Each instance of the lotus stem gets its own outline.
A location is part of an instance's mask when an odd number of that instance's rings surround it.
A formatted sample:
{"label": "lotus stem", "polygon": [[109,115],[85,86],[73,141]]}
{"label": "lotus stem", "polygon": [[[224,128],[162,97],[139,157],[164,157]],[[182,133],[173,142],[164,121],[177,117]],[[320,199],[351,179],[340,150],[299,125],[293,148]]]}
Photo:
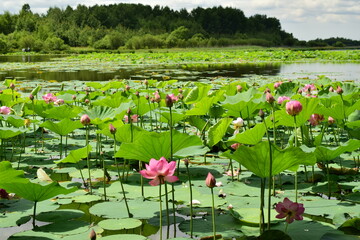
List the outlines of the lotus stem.
{"label": "lotus stem", "polygon": [[193,199],[192,188],[191,177],[190,172],[188,167],[188,163],[186,164],[185,164],[187,171],[189,184],[190,196],[190,236],[192,239],[193,235],[193,201],[192,203]]}
{"label": "lotus stem", "polygon": [[[298,173],[296,169],[295,174],[295,201],[297,204],[298,200]],[[298,146],[297,133],[296,114],[295,116],[294,114],[294,129],[295,143],[295,147],[297,147]]]}
{"label": "lotus stem", "polygon": [[106,185],[106,165],[105,161],[103,157],[103,154],[100,154],[101,162],[102,160],[103,170],[103,180],[104,196],[104,200],[107,201]]}
{"label": "lotus stem", "polygon": [[[121,188],[123,195],[123,196],[125,203],[129,219],[130,218],[134,217],[133,216],[130,212],[126,196],[122,180],[125,179],[120,177],[120,170],[118,164],[116,156],[115,158],[116,150],[116,141],[115,134],[113,134],[114,140],[114,156],[115,164],[117,169],[119,182],[120,182]],[[124,161],[125,163],[125,160]],[[124,175],[124,172],[123,173]]]}
{"label": "lotus stem", "polygon": [[[270,138],[268,129],[265,121],[263,121],[266,129],[266,133],[268,141],[269,147],[269,175],[268,180],[269,178],[268,189],[268,218],[267,229],[270,230],[270,219],[271,213],[270,215],[271,209],[271,190],[273,189],[272,186],[272,173],[273,161],[272,144]],[[274,146],[275,144],[275,122],[274,124]],[[273,111],[273,117],[275,115]],[[272,109],[273,110],[273,106]]]}
{"label": "lotus stem", "polygon": [[[89,187],[90,193],[92,196],[92,186],[91,171],[90,161],[89,152],[87,155],[87,165],[88,169],[89,183]],[[86,125],[86,145],[85,143],[86,147],[89,143],[89,127],[90,126]]]}
{"label": "lotus stem", "polygon": [[[169,229],[170,223],[169,211],[168,196],[168,191],[167,184],[168,183],[164,182],[165,188],[165,201],[166,211],[167,225]],[[167,231],[167,238],[169,238],[169,231]]]}
{"label": "lotus stem", "polygon": [[265,191],[265,183],[266,179],[265,178],[261,178],[261,183],[260,204],[260,223],[259,225],[260,229],[260,233],[263,233],[265,230],[265,219],[264,215]]}
{"label": "lotus stem", "polygon": [[230,166],[231,175],[232,183],[234,180],[234,176],[233,163],[231,158],[230,160],[230,164],[229,162]]}
{"label": "lotus stem", "polygon": [[162,240],[162,206],[161,191],[161,184],[162,186],[161,182],[159,185],[159,195],[160,211],[160,220],[159,224],[160,232],[160,240]]}
{"label": "lotus stem", "polygon": [[213,239],[216,240],[216,230],[215,215],[215,206],[214,197],[213,188],[209,188],[211,189],[212,203],[212,217],[213,233]]}
{"label": "lotus stem", "polygon": [[60,147],[59,145],[60,149],[60,159],[62,159],[62,155],[63,147],[62,148],[63,137],[64,136],[60,135]]}
{"label": "lotus stem", "polygon": [[35,229],[36,225],[35,226],[36,219],[35,221],[36,211],[37,205],[37,201],[34,201],[34,205],[33,216],[33,222],[32,220],[33,229]]}

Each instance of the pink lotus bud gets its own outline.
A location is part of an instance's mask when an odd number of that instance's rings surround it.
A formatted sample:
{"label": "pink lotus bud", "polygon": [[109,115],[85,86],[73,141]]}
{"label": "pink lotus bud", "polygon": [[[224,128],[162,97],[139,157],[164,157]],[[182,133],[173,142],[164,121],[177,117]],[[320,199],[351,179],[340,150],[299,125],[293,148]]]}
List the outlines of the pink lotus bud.
{"label": "pink lotus bud", "polygon": [[96,240],[97,236],[96,238],[96,232],[92,229],[89,235],[89,239],[92,240]]}
{"label": "pink lotus bud", "polygon": [[11,111],[11,109],[10,108],[6,106],[2,106],[1,108],[0,106],[0,114],[5,115],[9,115]]}
{"label": "pink lotus bud", "polygon": [[187,166],[189,165],[189,159],[185,158],[187,159],[184,159],[184,163],[186,167]]}
{"label": "pink lotus bud", "polygon": [[165,102],[167,107],[171,108],[173,105],[173,101],[170,95],[166,95]]}
{"label": "pink lotus bud", "polygon": [[264,111],[261,109],[260,109],[258,114],[261,119],[264,119],[265,115]]}
{"label": "pink lotus bud", "polygon": [[284,82],[279,81],[281,82],[278,82],[274,83],[274,87],[275,89],[279,87],[280,87],[280,85]]}
{"label": "pink lotus bud", "polygon": [[235,150],[236,150],[240,147],[240,143],[235,143],[231,145],[231,148]]}
{"label": "pink lotus bud", "polygon": [[140,93],[137,91],[136,90],[135,95],[136,97],[140,97]]}
{"label": "pink lotus bud", "polygon": [[80,120],[80,121],[84,126],[89,125],[90,125],[91,121],[89,116],[86,114],[84,114],[84,116],[83,114]]}
{"label": "pink lotus bud", "polygon": [[286,111],[289,115],[294,116],[298,115],[302,110],[302,104],[298,101],[294,100],[294,101],[287,102],[286,105]]}
{"label": "pink lotus bud", "polygon": [[336,90],[336,92],[340,95],[342,95],[343,94],[343,90],[339,85]]}
{"label": "pink lotus bud", "polygon": [[316,114],[312,114],[310,117],[309,121],[312,126],[314,126],[319,125],[320,122],[324,120],[324,116],[322,115]]}
{"label": "pink lotus bud", "polygon": [[240,92],[238,93],[242,92],[242,88],[243,89],[241,85],[237,85],[236,88],[237,88],[237,92]]}
{"label": "pink lotus bud", "polygon": [[72,95],[72,100],[76,101],[74,100],[76,100],[76,95]]}
{"label": "pink lotus bud", "polygon": [[9,88],[13,90],[15,89],[15,84],[14,83],[10,83]]}
{"label": "pink lotus bud", "polygon": [[34,100],[34,96],[31,94],[30,93],[29,98],[32,102]]}
{"label": "pink lotus bud", "polygon": [[275,99],[271,93],[269,92],[267,92],[266,95],[266,101],[270,104],[272,104],[275,100]]}
{"label": "pink lotus bud", "polygon": [[149,95],[146,95],[145,98],[147,100],[149,100]]}
{"label": "pink lotus bud", "polygon": [[126,85],[125,87],[125,91],[129,91],[131,89],[130,86]]}
{"label": "pink lotus bud", "polygon": [[334,92],[334,89],[331,85],[329,88],[329,92]]}
{"label": "pink lotus bud", "polygon": [[145,86],[148,86],[149,84],[148,80],[145,79],[143,83],[144,83]]}
{"label": "pink lotus bud", "polygon": [[264,92],[264,94],[269,93],[272,91],[268,88],[266,88]]}
{"label": "pink lotus bud", "polygon": [[84,102],[85,104],[89,104],[90,102],[90,100],[89,99],[85,99]]}
{"label": "pink lotus bud", "polygon": [[129,116],[132,112],[131,108],[128,108],[126,112]]}
{"label": "pink lotus bud", "polygon": [[210,188],[214,188],[216,185],[216,180],[214,176],[209,172],[206,178],[206,186]]}
{"label": "pink lotus bud", "polygon": [[302,92],[302,89],[299,89],[298,92],[300,94],[302,94],[303,90]]}
{"label": "pink lotus bud", "polygon": [[330,116],[328,118],[328,124],[331,125],[335,123],[335,119]]}
{"label": "pink lotus bud", "polygon": [[158,91],[157,90],[154,94],[154,99],[153,97],[154,101],[155,102],[159,103],[161,101],[161,97]]}
{"label": "pink lotus bud", "polygon": [[229,210],[233,209],[233,205],[231,204],[230,203],[227,207],[228,211]]}
{"label": "pink lotus bud", "polygon": [[110,123],[109,125],[109,129],[110,133],[114,135],[115,134],[116,134],[117,129],[113,126],[114,125]]}

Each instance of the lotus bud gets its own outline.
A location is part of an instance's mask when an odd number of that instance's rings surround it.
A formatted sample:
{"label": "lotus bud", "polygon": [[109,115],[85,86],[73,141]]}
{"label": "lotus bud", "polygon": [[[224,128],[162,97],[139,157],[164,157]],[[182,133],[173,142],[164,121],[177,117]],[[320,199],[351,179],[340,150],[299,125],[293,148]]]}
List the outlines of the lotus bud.
{"label": "lotus bud", "polygon": [[173,101],[170,95],[166,95],[165,102],[167,107],[171,108],[173,105]]}
{"label": "lotus bud", "polygon": [[76,95],[72,95],[72,100],[76,101],[74,100],[76,100]]}
{"label": "lotus bud", "polygon": [[294,100],[294,101],[287,102],[286,105],[286,111],[289,115],[294,116],[298,115],[302,110],[302,104],[298,101]]}
{"label": "lotus bud", "polygon": [[145,96],[146,100],[149,100],[149,95],[147,95]]}
{"label": "lotus bud", "polygon": [[343,94],[343,90],[339,85],[336,90],[336,92],[340,95],[342,95]]}
{"label": "lotus bud", "polygon": [[187,168],[189,164],[189,159],[185,158],[187,159],[184,159],[184,163]]}
{"label": "lotus bud", "polygon": [[90,125],[91,121],[89,116],[86,114],[82,115],[82,116],[80,120],[81,123],[85,126]]}
{"label": "lotus bud", "polygon": [[34,100],[34,96],[31,94],[30,93],[29,98],[32,102]]}
{"label": "lotus bud", "polygon": [[240,147],[240,143],[235,143],[231,145],[231,148],[235,150],[236,150]]}
{"label": "lotus bud", "polygon": [[157,90],[154,94],[154,102],[160,103],[159,102],[161,101],[161,97],[158,91]]}
{"label": "lotus bud", "polygon": [[147,86],[149,85],[148,79],[147,81],[145,78],[144,83],[144,85]]}
{"label": "lotus bud", "polygon": [[302,89],[299,89],[298,92],[300,94],[302,94],[303,90],[302,92]]}
{"label": "lotus bud", "polygon": [[114,125],[110,123],[109,125],[109,129],[110,133],[114,135],[115,134],[116,134],[117,129],[113,126]]}
{"label": "lotus bud", "polygon": [[130,108],[128,108],[126,113],[129,115],[133,112],[132,111]]}
{"label": "lotus bud", "polygon": [[216,180],[214,176],[209,172],[206,178],[206,186],[210,188],[214,188],[216,185]]}
{"label": "lotus bud", "polygon": [[90,100],[89,99],[85,99],[84,102],[85,104],[89,104],[90,102]]}
{"label": "lotus bud", "polygon": [[260,109],[258,114],[261,119],[264,119],[265,115],[264,111],[261,109]]}
{"label": "lotus bud", "polygon": [[96,240],[96,232],[92,229],[89,235],[89,239],[92,240]]}
{"label": "lotus bud", "polygon": [[241,85],[237,85],[236,88],[237,88],[237,92],[240,92],[238,93],[242,92],[242,88],[243,89]]}
{"label": "lotus bud", "polygon": [[328,124],[331,125],[335,123],[335,119],[330,116],[328,118]]}
{"label": "lotus bud", "polygon": [[232,210],[233,209],[233,205],[231,204],[230,203],[227,207],[228,210]]}
{"label": "lotus bud", "polygon": [[15,84],[14,83],[10,83],[9,88],[13,90],[15,89]]}
{"label": "lotus bud", "polygon": [[268,88],[266,88],[264,92],[266,95],[266,93],[270,93],[272,91]]}
{"label": "lotus bud", "polygon": [[130,86],[126,85],[125,87],[125,91],[129,91],[130,90]]}
{"label": "lotus bud", "polygon": [[279,82],[274,83],[274,87],[276,90],[279,86],[280,88],[280,85],[283,83],[281,81]]}
{"label": "lotus bud", "polygon": [[139,98],[140,96],[140,94],[137,90],[135,93],[135,96]]}
{"label": "lotus bud", "polygon": [[331,85],[329,88],[329,92],[334,92],[334,89]]}
{"label": "lotus bud", "polygon": [[267,92],[266,95],[266,101],[270,104],[272,104],[275,100],[275,99],[271,93],[269,92]]}
{"label": "lotus bud", "polygon": [[182,88],[178,88],[178,91],[181,95],[183,93],[183,89]]}

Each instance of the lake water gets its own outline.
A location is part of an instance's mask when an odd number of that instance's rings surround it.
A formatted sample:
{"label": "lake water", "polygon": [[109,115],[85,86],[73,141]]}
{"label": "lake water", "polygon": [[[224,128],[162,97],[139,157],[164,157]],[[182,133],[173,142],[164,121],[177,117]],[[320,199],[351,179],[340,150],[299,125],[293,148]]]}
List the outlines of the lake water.
{"label": "lake water", "polygon": [[183,68],[179,66],[170,67],[166,67],[156,65],[148,66],[120,66],[116,69],[105,71],[97,71],[89,69],[69,70],[46,70],[35,68],[20,70],[5,70],[1,71],[1,65],[7,63],[23,63],[50,62],[54,63],[61,56],[57,55],[44,55],[42,56],[0,56],[0,81],[9,78],[23,80],[37,80],[41,79],[47,81],[51,80],[62,81],[76,80],[87,81],[105,81],[113,79],[130,79],[134,80],[153,79],[161,80],[164,79],[176,79],[182,81],[193,81],[215,79],[220,77],[225,78],[241,78],[261,75],[264,76],[277,76],[290,79],[303,78],[316,78],[320,75],[324,75],[335,81],[360,81],[360,64],[354,63],[270,63],[252,64],[248,63],[209,67],[197,67]]}

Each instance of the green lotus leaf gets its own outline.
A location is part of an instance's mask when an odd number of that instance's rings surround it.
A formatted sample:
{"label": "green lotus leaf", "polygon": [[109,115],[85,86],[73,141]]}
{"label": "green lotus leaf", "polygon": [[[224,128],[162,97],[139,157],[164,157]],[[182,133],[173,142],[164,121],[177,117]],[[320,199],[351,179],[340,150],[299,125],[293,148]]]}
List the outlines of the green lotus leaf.
{"label": "green lotus leaf", "polygon": [[0,139],[6,139],[14,137],[23,133],[26,132],[26,129],[22,129],[6,127],[0,127]]}
{"label": "green lotus leaf", "polygon": [[140,220],[132,218],[125,218],[123,219],[108,219],[100,221],[98,224],[101,228],[108,230],[118,230],[131,229],[139,227],[143,224],[142,223]]}
{"label": "green lotus leaf", "polygon": [[120,107],[125,110],[129,108],[132,104],[128,99],[123,96],[122,96],[120,92],[118,92],[114,94],[101,99],[97,100],[92,103],[95,106],[101,106],[113,108],[118,108]]}
{"label": "green lotus leaf", "polygon": [[41,89],[42,88],[41,85],[37,85],[31,92],[31,93],[33,96],[37,96],[38,93]]}
{"label": "green lotus leaf", "polygon": [[101,106],[96,106],[84,112],[84,114],[87,114],[91,120],[91,123],[97,125],[103,122],[113,119],[117,113],[114,108]]}
{"label": "green lotus leaf", "polygon": [[236,135],[228,140],[231,142],[233,141],[238,142],[244,144],[254,145],[258,143],[263,140],[264,135],[266,132],[266,128],[263,122],[258,124],[256,124],[254,128],[248,129],[245,131],[241,133],[236,134]]}
{"label": "green lotus leaf", "polygon": [[190,91],[185,98],[184,101],[186,104],[190,104],[199,103],[201,99],[205,98],[208,94],[208,93],[211,88],[211,86],[212,85],[196,83],[197,86]]}
{"label": "green lotus leaf", "polygon": [[83,109],[77,106],[63,105],[61,106],[57,106],[46,111],[46,117],[60,120],[63,119],[68,119],[77,117],[82,110]]}
{"label": "green lotus leaf", "polygon": [[40,213],[36,216],[36,220],[46,222],[54,222],[67,221],[73,219],[77,219],[83,216],[84,214],[84,212],[79,210],[71,209],[60,209],[55,211],[45,212]]}
{"label": "green lotus leaf", "polygon": [[69,155],[63,159],[62,160],[54,161],[56,164],[63,163],[76,163],[87,157],[92,150],[92,148],[90,144],[88,144],[88,145],[82,148],[70,151]]}
{"label": "green lotus leaf", "polygon": [[206,96],[200,101],[196,102],[194,108],[191,109],[186,112],[186,115],[206,115],[209,111],[210,107],[212,106],[215,101],[215,97],[210,97]]}
{"label": "green lotus leaf", "polygon": [[117,240],[121,239],[132,240],[147,240],[147,238],[143,236],[135,234],[115,234],[117,235],[112,235],[103,237],[100,239],[105,240]]}
{"label": "green lotus leaf", "polygon": [[[170,152],[170,132],[169,131],[160,133],[150,132],[144,132],[132,143],[123,143],[118,151],[115,156],[124,158],[129,159],[134,159],[142,161],[147,162],[152,158],[159,159],[162,157],[169,158],[171,153]],[[202,142],[199,137],[181,133],[174,130],[173,133],[173,152],[175,157],[178,151],[182,150],[182,149],[194,146],[202,146]],[[188,156],[193,155],[190,152]]]}
{"label": "green lotus leaf", "polygon": [[61,187],[58,183],[54,182],[47,185],[42,185],[30,182],[25,183],[21,182],[8,182],[6,183],[2,183],[2,187],[8,192],[14,193],[28,200],[36,202],[40,202],[51,198],[61,194],[68,194],[73,192],[77,190],[77,186],[70,189],[68,189]]}
{"label": "green lotus leaf", "polygon": [[25,125],[24,120],[24,118],[14,115],[4,115],[1,117],[3,117],[5,121],[9,123],[13,126],[17,128],[23,127]]}
{"label": "green lotus leaf", "polygon": [[24,213],[22,212],[4,212],[6,213],[1,213],[0,218],[0,228],[12,227],[21,225],[29,221],[32,218],[29,216],[24,215]]}
{"label": "green lotus leaf", "polygon": [[360,140],[352,139],[351,139],[337,147],[333,147],[317,146],[315,150],[315,154],[317,159],[317,161],[329,161],[334,159],[342,154],[342,153],[347,152],[351,152],[359,148],[360,148]]}
{"label": "green lotus leaf", "polygon": [[[172,126],[174,126],[174,125],[187,117],[184,113],[181,112],[181,110],[172,110]],[[170,121],[170,113],[168,109],[162,109],[161,112],[161,121],[167,123],[171,122]]]}
{"label": "green lotus leaf", "polygon": [[49,121],[50,120],[43,122],[40,126],[40,127],[44,127],[62,136],[65,136],[72,132],[76,129],[82,128],[83,126],[80,121],[74,121],[68,118],[65,118],[59,122]]}
{"label": "green lotus leaf", "polygon": [[17,170],[13,169],[11,163],[8,161],[3,161],[1,162],[0,163],[0,188],[5,188],[1,186],[3,185],[1,184],[16,182],[26,183],[30,181],[24,177],[24,172],[21,170]]}
{"label": "green lotus leaf", "polygon": [[[241,146],[235,151],[232,158],[239,162],[243,165],[249,170],[258,176],[264,178],[269,176],[269,170],[270,148],[268,142],[261,142],[252,147]],[[284,150],[280,150],[273,146],[273,163],[272,172],[271,176],[278,174],[283,171],[292,168],[301,164],[310,165],[314,165],[316,161],[315,155],[312,153],[306,153],[301,149],[297,147],[290,147]]]}
{"label": "green lotus leaf", "polygon": [[227,130],[230,125],[232,121],[232,119],[230,118],[224,118],[220,120],[216,123],[216,124],[209,128],[208,133],[208,140],[207,144],[211,147],[218,143],[218,142],[222,140],[223,136],[226,134]]}

